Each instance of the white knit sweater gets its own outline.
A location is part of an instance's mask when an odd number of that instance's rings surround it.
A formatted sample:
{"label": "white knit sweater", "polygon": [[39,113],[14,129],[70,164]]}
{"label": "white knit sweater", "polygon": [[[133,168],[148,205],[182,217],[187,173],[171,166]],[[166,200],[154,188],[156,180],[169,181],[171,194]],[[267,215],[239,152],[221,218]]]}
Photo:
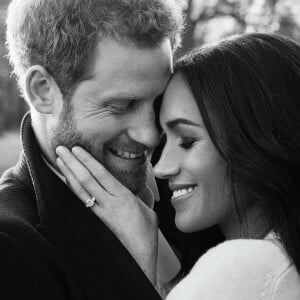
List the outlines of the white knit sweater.
{"label": "white knit sweater", "polygon": [[285,251],[275,237],[274,234],[269,234],[264,240],[246,239],[240,239],[227,241],[213,248],[201,257],[191,271],[168,295],[167,300],[258,300],[300,300],[300,277],[294,265],[287,256]]}

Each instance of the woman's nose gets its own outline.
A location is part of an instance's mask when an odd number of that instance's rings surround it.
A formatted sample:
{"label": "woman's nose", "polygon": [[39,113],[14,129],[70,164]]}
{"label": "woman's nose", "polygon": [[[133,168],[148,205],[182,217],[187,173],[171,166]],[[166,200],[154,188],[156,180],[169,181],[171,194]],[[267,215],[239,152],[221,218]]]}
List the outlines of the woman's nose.
{"label": "woman's nose", "polygon": [[180,171],[179,163],[180,161],[176,151],[172,151],[172,149],[170,149],[166,144],[164,148],[163,148],[161,156],[154,168],[154,172],[155,176],[161,179],[168,179],[173,176],[177,175]]}

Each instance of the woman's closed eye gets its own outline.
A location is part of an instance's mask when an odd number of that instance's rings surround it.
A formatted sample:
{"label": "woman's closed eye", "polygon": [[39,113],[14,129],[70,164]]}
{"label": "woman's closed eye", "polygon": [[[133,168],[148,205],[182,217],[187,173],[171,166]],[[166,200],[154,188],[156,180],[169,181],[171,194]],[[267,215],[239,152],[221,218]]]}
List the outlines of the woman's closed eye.
{"label": "woman's closed eye", "polygon": [[198,139],[191,137],[182,137],[179,146],[184,149],[189,149],[193,147],[194,143],[198,141]]}

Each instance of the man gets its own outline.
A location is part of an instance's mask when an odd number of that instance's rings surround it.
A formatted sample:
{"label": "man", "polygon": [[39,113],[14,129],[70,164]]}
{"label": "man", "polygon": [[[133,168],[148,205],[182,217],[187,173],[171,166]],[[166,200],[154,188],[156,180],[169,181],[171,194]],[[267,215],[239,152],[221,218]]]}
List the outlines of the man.
{"label": "man", "polygon": [[[13,0],[9,6],[7,24],[7,36],[9,56],[22,93],[30,108],[30,112],[23,120],[21,135],[23,150],[19,163],[2,176],[0,190],[0,262],[1,268],[0,299],[160,299],[158,294],[130,255],[112,233],[69,189],[57,169],[55,149],[59,144],[71,148],[75,145],[80,145],[86,149],[126,186],[137,195],[147,195],[147,173],[151,152],[158,143],[159,137],[155,125],[154,102],[164,90],[172,71],[172,53],[178,45],[182,23],[181,10],[176,0],[63,0]],[[91,205],[91,199],[87,199],[87,206]],[[162,267],[160,277],[165,275]]]}

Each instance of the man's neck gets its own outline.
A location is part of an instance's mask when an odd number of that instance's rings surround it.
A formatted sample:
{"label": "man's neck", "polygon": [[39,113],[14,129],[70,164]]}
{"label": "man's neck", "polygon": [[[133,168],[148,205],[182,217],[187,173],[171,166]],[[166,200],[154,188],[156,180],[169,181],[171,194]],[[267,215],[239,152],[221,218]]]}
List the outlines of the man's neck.
{"label": "man's neck", "polygon": [[55,166],[55,158],[54,154],[51,150],[49,133],[47,129],[48,125],[48,119],[47,115],[45,115],[37,113],[31,111],[32,128],[37,141],[41,149],[42,154],[43,156],[50,165],[58,172],[57,168]]}

